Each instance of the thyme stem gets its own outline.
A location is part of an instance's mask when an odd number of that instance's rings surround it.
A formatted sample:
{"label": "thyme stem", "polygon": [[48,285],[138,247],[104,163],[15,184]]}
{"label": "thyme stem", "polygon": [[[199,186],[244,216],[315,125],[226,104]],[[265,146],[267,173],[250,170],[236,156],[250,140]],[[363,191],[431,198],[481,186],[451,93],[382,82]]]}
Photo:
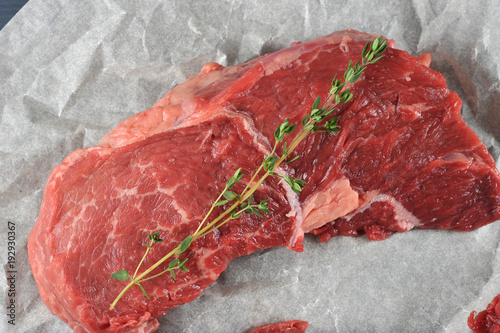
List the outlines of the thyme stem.
{"label": "thyme stem", "polygon": [[[136,269],[132,278],[132,280],[135,279],[135,278],[140,267],[144,261],[147,255],[148,254],[151,247],[148,247],[145,252],[141,260]],[[150,246],[154,245],[153,244],[153,241],[152,240]]]}
{"label": "thyme stem", "polygon": [[[242,190],[241,195],[245,194],[245,193],[256,177],[263,168],[263,164],[261,164],[257,170],[253,175],[249,182],[247,184],[243,191]],[[276,142],[273,148],[273,149],[269,155],[269,156],[273,156],[277,147],[277,142]]]}
{"label": "thyme stem", "polygon": [[226,186],[217,199],[212,205],[210,209],[198,226],[198,227],[194,233],[195,235],[199,231],[202,225],[203,225],[210,215],[215,207],[216,207],[216,205],[222,197],[225,190],[227,190],[227,186]]}

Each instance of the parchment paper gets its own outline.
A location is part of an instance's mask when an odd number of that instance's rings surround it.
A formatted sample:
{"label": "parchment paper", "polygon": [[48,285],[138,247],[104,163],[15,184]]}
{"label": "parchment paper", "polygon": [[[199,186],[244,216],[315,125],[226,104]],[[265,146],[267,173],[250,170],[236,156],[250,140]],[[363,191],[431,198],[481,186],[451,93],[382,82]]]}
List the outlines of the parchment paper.
{"label": "parchment paper", "polygon": [[[500,5],[498,1],[370,1],[271,1],[217,0],[205,1],[165,0],[129,1],[31,0],[0,33],[0,259],[7,263],[7,221],[14,222],[16,227],[16,326],[7,324],[7,265],[0,273],[1,332],[70,332],[69,327],[49,312],[40,299],[28,264],[26,248],[28,234],[37,219],[44,186],[50,171],[75,149],[94,144],[121,120],[149,107],[173,87],[199,71],[205,62],[215,61],[225,65],[238,64],[259,55],[287,47],[293,42],[307,40],[346,28],[382,34],[397,41],[398,47],[416,55],[431,51],[433,58],[431,67],[443,73],[450,87],[464,100],[463,117],[479,135],[500,166]],[[161,319],[160,332],[245,332],[261,324],[294,319],[308,320],[311,332],[467,332],[466,319],[471,310],[482,310],[500,290],[499,222],[469,233],[441,231],[413,231],[395,235],[382,242],[371,242],[364,237],[354,238],[339,237],[321,245],[314,237],[306,237],[304,254],[280,248],[263,251],[233,261],[217,282],[194,301],[171,311]]]}

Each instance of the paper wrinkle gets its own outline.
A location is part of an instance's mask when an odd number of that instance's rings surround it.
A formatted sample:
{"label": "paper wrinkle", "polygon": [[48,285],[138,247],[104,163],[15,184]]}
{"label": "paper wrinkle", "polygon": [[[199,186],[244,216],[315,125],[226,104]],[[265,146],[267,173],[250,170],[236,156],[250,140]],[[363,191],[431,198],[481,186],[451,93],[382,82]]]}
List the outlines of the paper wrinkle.
{"label": "paper wrinkle", "polygon": [[[78,98],[78,94],[82,86],[92,81],[93,77],[104,70],[104,65],[102,62],[102,46],[101,41],[102,37],[98,34],[101,30],[94,32],[93,28],[85,33],[65,49],[45,67],[40,70],[26,96],[46,105],[50,105],[55,106],[60,118],[69,104],[71,105],[72,100]],[[56,78],[63,76],[66,78],[64,85],[49,85]],[[109,20],[108,24],[112,26],[119,23],[121,15],[116,15]],[[46,91],[47,84],[51,88],[50,92]],[[105,27],[106,31],[110,28]]]}
{"label": "paper wrinkle", "polygon": [[[260,55],[281,49],[296,41],[303,41],[347,28],[386,35],[411,54],[432,53],[431,68],[443,73],[451,90],[456,91],[464,101],[462,116],[486,145],[500,168],[500,49],[498,23],[500,8],[497,1],[483,1],[480,7],[464,0],[360,2],[352,3],[325,0],[296,2],[281,0],[272,2],[232,0],[194,1],[167,0],[101,1],[31,0],[0,33],[0,223],[5,236],[7,220],[16,223],[19,275],[16,300],[19,304],[15,329],[5,323],[5,308],[0,330],[10,332],[71,332],[68,326],[50,313],[40,299],[25,256],[27,236],[38,216],[43,188],[51,170],[75,149],[96,144],[104,134],[120,121],[151,106],[173,87],[199,72],[206,62],[217,62],[225,66],[238,64]],[[307,320],[311,324],[308,332],[361,332],[365,331],[410,332],[417,331],[455,333],[467,331],[466,319],[471,310],[481,311],[500,291],[500,227],[497,223],[469,233],[414,231],[395,235],[381,242],[369,242],[366,237],[354,238],[339,237],[323,244],[306,234],[304,253],[298,253],[282,248],[262,251],[233,261],[219,279],[196,300],[171,311],[159,320],[162,324],[158,332],[244,332],[261,324],[293,319]],[[0,291],[0,302],[6,303],[6,283]],[[6,249],[6,237],[0,237],[0,248]]]}

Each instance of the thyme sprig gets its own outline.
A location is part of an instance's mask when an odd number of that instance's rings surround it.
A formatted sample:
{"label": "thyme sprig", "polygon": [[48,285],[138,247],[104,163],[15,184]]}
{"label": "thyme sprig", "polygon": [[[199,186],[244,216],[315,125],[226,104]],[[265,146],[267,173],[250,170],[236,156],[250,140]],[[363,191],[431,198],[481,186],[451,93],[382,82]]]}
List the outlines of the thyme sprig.
{"label": "thyme sprig", "polygon": [[[322,103],[320,95],[315,100],[310,111],[302,120],[300,129],[289,143],[283,140],[297,129],[297,124],[290,124],[290,119],[288,118],[278,126],[274,134],[275,144],[269,155],[265,156],[259,168],[255,171],[243,190],[239,194],[231,190],[235,185],[243,179],[244,175],[240,167],[227,181],[224,188],[213,203],[194,233],[189,235],[167,254],[139,275],[138,272],[145,259],[155,244],[164,241],[159,238],[160,232],[147,233],[150,244],[144,244],[146,250],[133,275],[129,274],[127,270],[119,270],[110,276],[119,281],[130,281],[111,304],[110,311],[114,308],[117,303],[132,286],[137,285],[149,300],[149,296],[141,284],[143,282],[161,276],[169,271],[174,281],[176,277],[175,270],[189,271],[185,265],[188,259],[181,260],[177,257],[169,261],[167,268],[156,274],[149,276],[148,275],[166,261],[185,252],[194,241],[207,235],[219,228],[231,220],[240,218],[244,213],[253,214],[263,218],[263,214],[270,214],[268,206],[268,199],[255,203],[253,194],[267,177],[271,176],[280,178],[289,185],[292,191],[299,195],[307,183],[301,179],[295,179],[283,173],[278,172],[281,163],[291,163],[301,157],[300,155],[292,156],[294,151],[303,139],[311,133],[320,132],[334,133],[339,131],[338,122],[339,116],[330,117],[337,109],[337,105],[349,102],[353,97],[347,84],[356,82],[362,75],[367,66],[375,63],[381,59],[387,47],[387,41],[381,36],[366,44],[361,54],[361,58],[354,65],[351,60],[341,79],[334,75],[329,93]],[[229,206],[224,212],[207,224],[207,222],[215,208],[225,205]],[[281,155],[277,156],[278,145],[283,141],[283,149]]]}

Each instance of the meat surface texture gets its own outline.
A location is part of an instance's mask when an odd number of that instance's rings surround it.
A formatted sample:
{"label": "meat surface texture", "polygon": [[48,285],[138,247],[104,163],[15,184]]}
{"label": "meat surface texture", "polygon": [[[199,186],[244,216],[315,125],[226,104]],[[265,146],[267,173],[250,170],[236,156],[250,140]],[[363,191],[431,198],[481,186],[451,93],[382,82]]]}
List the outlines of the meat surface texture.
{"label": "meat surface texture", "polygon": [[251,333],[301,333],[305,332],[309,324],[304,321],[294,320],[291,321],[286,321],[273,324],[265,325],[260,326],[250,332]]}
{"label": "meat surface texture", "polygon": [[[188,259],[186,266],[190,272],[177,271],[175,282],[168,274],[142,284],[152,300],[148,301],[139,288],[130,289],[112,311],[107,309],[126,284],[109,278],[116,271],[123,269],[133,273],[144,252],[148,233],[159,232],[163,242],[157,243],[147,256],[144,267],[151,266],[195,230],[226,182],[239,166],[244,166],[244,172],[257,168],[265,151],[255,142],[255,136],[242,119],[226,116],[219,116],[199,125],[166,132],[117,149],[91,148],[76,151],[54,170],[47,185],[45,201],[40,220],[32,231],[29,247],[33,273],[38,283],[41,296],[49,307],[78,332],[143,332],[153,332],[158,326],[156,319],[170,309],[193,300],[210,284],[214,282],[232,258],[248,254],[259,249],[280,246],[301,250],[302,234],[286,191],[276,179],[270,179],[255,195],[257,200],[270,199],[269,206],[271,214],[261,219],[253,215],[245,215],[197,241],[181,255],[180,260]],[[223,207],[218,207],[215,216],[222,212]]]}
{"label": "meat surface texture", "polygon": [[470,329],[477,333],[500,333],[500,295],[497,295],[487,307],[486,309],[478,313],[474,312],[471,313],[468,319],[468,325]]}
{"label": "meat surface texture", "polygon": [[335,33],[257,58],[242,65],[226,67],[213,63],[205,65],[200,74],[177,86],[151,108],[123,121],[95,146],[75,151],[53,170],[46,186],[39,218],[30,235],[28,245],[31,267],[45,305],[78,332],[154,332],[158,326],[157,318],[173,307],[191,301],[216,279],[232,259],[260,249],[281,246],[301,252],[304,232],[316,233],[325,241],[337,235],[357,236],[363,234],[375,240],[385,239],[393,233],[418,228],[471,230],[500,219],[500,175],[484,145],[460,117],[461,100],[446,88],[444,77],[429,68],[430,55],[415,57],[396,49],[393,40],[380,61],[370,66],[350,89],[356,98],[336,110],[341,130],[338,134],[314,133],[299,145],[296,153],[303,157],[286,165],[279,172],[307,181],[307,187],[298,196],[277,178],[269,178],[255,194],[256,200],[269,199],[271,214],[260,218],[251,214],[232,221],[213,233],[195,242],[179,259],[187,258],[188,272],[179,272],[175,281],[168,276],[147,281],[143,285],[152,300],[147,299],[138,288],[131,288],[113,311],[107,309],[126,283],[110,279],[112,272],[123,269],[133,272],[144,253],[148,233],[159,231],[165,241],[155,245],[143,267],[148,267],[195,230],[228,179],[240,166],[248,176],[257,168],[274,143],[274,130],[287,118],[298,124],[308,112],[317,95],[325,96],[334,74],[342,75],[350,60],[357,61],[365,44],[376,36],[349,30]]}

